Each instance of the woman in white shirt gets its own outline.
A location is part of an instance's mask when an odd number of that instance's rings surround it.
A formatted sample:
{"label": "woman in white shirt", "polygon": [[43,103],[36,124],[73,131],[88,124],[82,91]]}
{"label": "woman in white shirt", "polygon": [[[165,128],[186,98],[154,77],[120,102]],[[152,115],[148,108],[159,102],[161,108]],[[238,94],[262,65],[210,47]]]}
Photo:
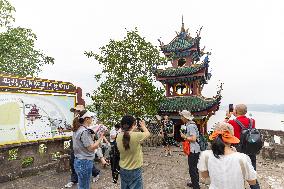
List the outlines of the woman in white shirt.
{"label": "woman in white shirt", "polygon": [[210,140],[212,140],[212,150],[207,150],[202,152],[199,160],[198,167],[202,177],[206,178],[210,177],[211,183],[209,189],[245,189],[245,180],[251,185],[256,185],[256,172],[253,167],[251,163],[250,158],[245,154],[234,151],[236,150],[230,145],[239,143],[239,139],[235,137],[233,132],[233,128],[230,124],[226,123],[218,123],[215,127],[214,131],[209,137]]}

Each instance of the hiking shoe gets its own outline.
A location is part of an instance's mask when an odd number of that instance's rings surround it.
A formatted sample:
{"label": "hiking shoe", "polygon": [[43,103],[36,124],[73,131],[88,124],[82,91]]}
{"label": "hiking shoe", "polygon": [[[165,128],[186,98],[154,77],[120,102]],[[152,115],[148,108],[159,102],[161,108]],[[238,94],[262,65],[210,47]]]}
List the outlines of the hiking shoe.
{"label": "hiking shoe", "polygon": [[116,184],[117,184],[117,180],[115,179],[113,179],[113,183]]}
{"label": "hiking shoe", "polygon": [[94,183],[98,181],[100,176],[101,175],[97,175],[97,176],[93,178],[93,181]]}
{"label": "hiking shoe", "polygon": [[193,187],[193,184],[190,182],[188,182],[187,185],[189,187]]}
{"label": "hiking shoe", "polygon": [[71,182],[70,182],[66,184],[65,187],[66,188],[70,188],[77,183]]}

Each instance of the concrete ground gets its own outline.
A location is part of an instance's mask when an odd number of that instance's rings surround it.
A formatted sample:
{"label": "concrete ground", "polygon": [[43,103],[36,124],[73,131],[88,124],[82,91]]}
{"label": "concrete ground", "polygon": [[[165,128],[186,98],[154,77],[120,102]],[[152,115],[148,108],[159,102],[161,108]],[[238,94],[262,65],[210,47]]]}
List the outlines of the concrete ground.
{"label": "concrete ground", "polygon": [[[173,155],[165,158],[163,148],[148,148],[144,149],[144,157],[143,176],[145,189],[187,189],[186,184],[189,177],[188,172],[187,159],[183,154],[180,149],[175,147]],[[0,183],[0,188],[3,189],[58,189],[64,188],[64,186],[69,180],[70,176],[70,172],[60,173],[55,172],[55,170],[49,170],[30,177],[22,178],[10,182]],[[258,179],[262,189],[284,189],[284,160],[280,161],[264,160],[259,156],[257,160]],[[92,184],[92,189],[120,189],[119,184],[114,184],[112,183],[110,167],[104,168],[98,166],[101,170],[100,178],[98,182]],[[201,188],[205,189],[208,188],[205,184],[201,184]],[[76,189],[75,185],[72,189]]]}

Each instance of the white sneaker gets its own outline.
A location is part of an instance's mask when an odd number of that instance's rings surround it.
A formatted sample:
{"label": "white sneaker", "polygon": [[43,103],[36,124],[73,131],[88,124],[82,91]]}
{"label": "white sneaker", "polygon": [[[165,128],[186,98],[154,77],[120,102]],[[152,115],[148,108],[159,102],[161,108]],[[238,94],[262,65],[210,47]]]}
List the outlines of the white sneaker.
{"label": "white sneaker", "polygon": [[65,187],[66,188],[70,188],[77,183],[71,182],[70,182],[66,184]]}
{"label": "white sneaker", "polygon": [[97,176],[93,178],[93,181],[94,183],[98,181],[100,176],[101,175],[97,175]]}

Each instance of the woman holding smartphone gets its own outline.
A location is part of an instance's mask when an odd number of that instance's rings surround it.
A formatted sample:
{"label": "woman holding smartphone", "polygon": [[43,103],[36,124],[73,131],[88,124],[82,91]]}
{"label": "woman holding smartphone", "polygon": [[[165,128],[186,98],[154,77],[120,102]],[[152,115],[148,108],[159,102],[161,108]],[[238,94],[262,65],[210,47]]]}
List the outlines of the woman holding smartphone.
{"label": "woman holding smartphone", "polygon": [[120,153],[120,159],[119,163],[120,167],[121,189],[130,189],[128,188],[142,189],[143,187],[142,172],[143,156],[141,143],[150,136],[150,133],[146,127],[145,121],[140,121],[140,129],[144,132],[135,132],[134,130],[136,127],[136,121],[134,117],[130,115],[125,115],[121,121],[121,126],[122,132],[118,134],[116,140],[118,149]]}

